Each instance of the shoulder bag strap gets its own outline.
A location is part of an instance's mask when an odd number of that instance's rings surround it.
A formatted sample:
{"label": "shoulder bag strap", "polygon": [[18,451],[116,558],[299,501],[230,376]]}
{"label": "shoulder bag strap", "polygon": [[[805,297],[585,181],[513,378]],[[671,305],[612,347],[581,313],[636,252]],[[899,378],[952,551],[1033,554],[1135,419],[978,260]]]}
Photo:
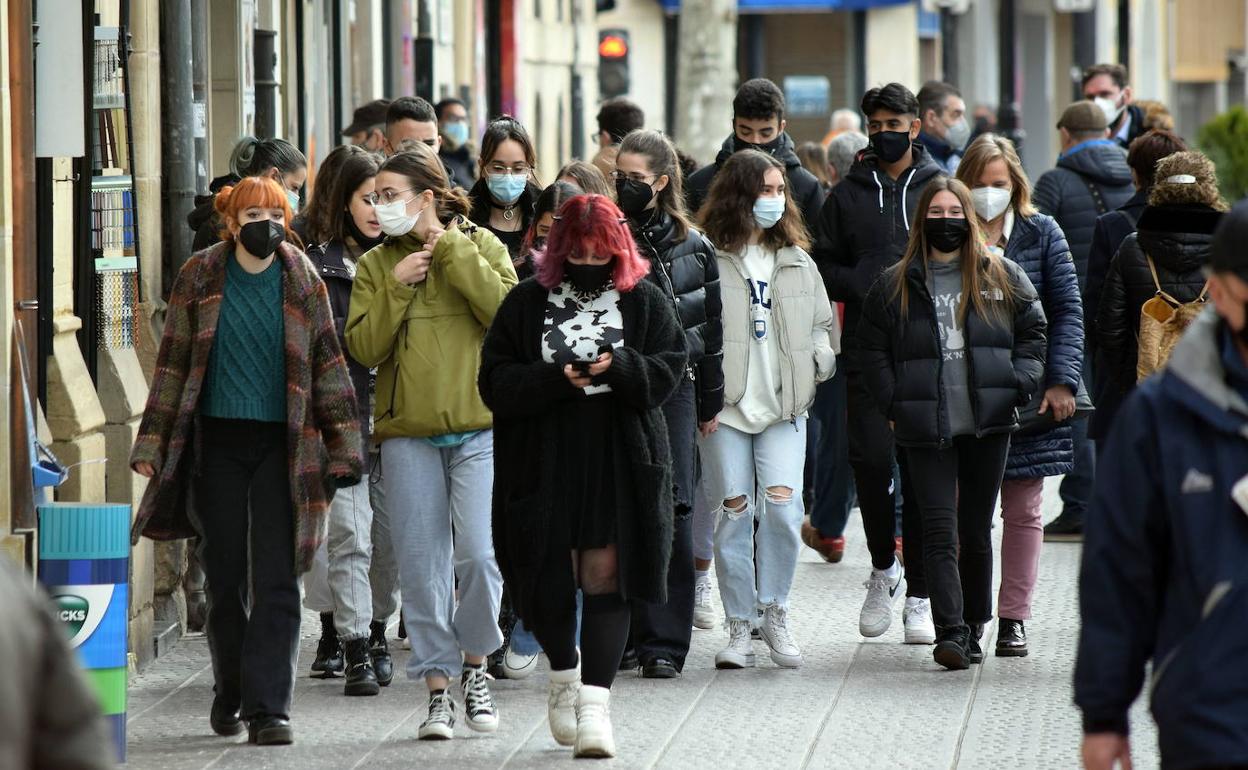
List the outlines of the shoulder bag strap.
{"label": "shoulder bag strap", "polygon": [[1178,300],[1163,290],[1162,290],[1154,263],[1150,255],[1145,252],[1145,256],[1156,290],[1156,294],[1173,306],[1177,306],[1183,304]]}

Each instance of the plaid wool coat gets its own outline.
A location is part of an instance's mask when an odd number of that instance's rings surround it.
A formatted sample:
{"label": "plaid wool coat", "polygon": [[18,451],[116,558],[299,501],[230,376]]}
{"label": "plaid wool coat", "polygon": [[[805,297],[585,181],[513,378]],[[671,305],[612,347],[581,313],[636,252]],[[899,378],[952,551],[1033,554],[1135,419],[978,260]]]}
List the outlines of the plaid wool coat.
{"label": "plaid wool coat", "polygon": [[[289,474],[295,521],[296,572],[306,572],[325,534],[326,518],[334,489],[355,484],[361,476],[363,460],[357,402],[336,334],[325,285],[303,254],[288,242],[280,244],[277,254],[282,268]],[[212,511],[194,512],[193,484],[197,466],[198,404],[217,328],[226,274],[225,260],[232,257],[232,244],[222,242],[194,255],[178,273],[169,302],[166,323],[147,405],[130,459],[131,468],[146,461],[157,471],[147,488],[131,532],[134,544],[142,534],[157,541],[196,536],[195,515],[210,516]]]}

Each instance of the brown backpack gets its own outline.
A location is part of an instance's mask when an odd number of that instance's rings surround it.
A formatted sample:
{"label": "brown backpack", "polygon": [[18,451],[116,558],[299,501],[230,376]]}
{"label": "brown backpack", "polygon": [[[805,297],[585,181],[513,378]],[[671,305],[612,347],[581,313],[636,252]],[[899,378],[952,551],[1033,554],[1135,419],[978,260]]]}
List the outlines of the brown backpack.
{"label": "brown backpack", "polygon": [[1204,308],[1208,289],[1208,281],[1198,297],[1191,302],[1183,303],[1162,290],[1152,256],[1145,255],[1156,289],[1156,295],[1141,306],[1138,340],[1137,381],[1142,381],[1162,368],[1185,330]]}

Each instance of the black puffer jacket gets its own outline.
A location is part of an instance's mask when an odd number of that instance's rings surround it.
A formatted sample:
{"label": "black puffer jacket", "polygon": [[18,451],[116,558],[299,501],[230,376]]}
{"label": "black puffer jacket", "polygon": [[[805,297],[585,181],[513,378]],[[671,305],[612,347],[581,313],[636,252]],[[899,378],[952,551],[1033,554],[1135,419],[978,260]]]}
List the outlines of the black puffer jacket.
{"label": "black puffer jacket", "polygon": [[[801,211],[808,229],[813,237],[818,224],[818,215],[824,201],[825,194],[817,178],[803,167],[795,151],[795,146],[788,134],[784,133],[772,155],[786,166],[787,182],[791,198]],[[713,180],[721,167],[736,150],[735,136],[729,136],[723,143],[714,163],[708,165],[689,175],[685,186],[688,209],[696,215],[705,202]]]}
{"label": "black puffer jacket", "polygon": [[1127,236],[1109,267],[1097,315],[1099,400],[1097,404],[1103,426],[1107,428],[1122,401],[1136,384],[1140,308],[1158,292],[1146,256],[1152,256],[1161,290],[1183,304],[1195,300],[1203,291],[1206,281],[1201,268],[1209,261],[1213,233],[1221,214],[1210,207],[1196,205],[1146,207],[1139,220],[1137,232]]}
{"label": "black puffer jacket", "polygon": [[210,184],[208,194],[195,196],[195,207],[187,216],[187,224],[195,233],[192,245],[192,253],[196,253],[213,245],[221,240],[220,232],[223,225],[214,208],[216,194],[226,186],[236,185],[241,178],[232,174],[227,174],[213,179]]}
{"label": "black puffer jacket", "polygon": [[[1034,187],[1033,202],[1041,212],[1054,217],[1065,234],[1074,259],[1081,292],[1085,288],[1089,255],[1097,217],[1124,205],[1135,192],[1125,150],[1109,139],[1082,142],[1060,157],[1055,168],[1043,174]],[[1093,192],[1101,199],[1099,204]]]}
{"label": "black puffer jacket", "polygon": [[341,242],[335,241],[308,247],[305,253],[326,285],[335,328],[358,402],[363,442],[365,448],[369,446],[370,436],[369,369],[354,359],[348,350],[344,336],[355,272],[354,266],[349,267],[345,258],[348,254],[346,245]]}
{"label": "black puffer jacket", "polygon": [[[944,448],[952,439],[941,379],[943,355],[934,304],[927,286],[925,263],[915,259],[907,273],[910,301],[905,321],[901,319],[899,298],[893,298],[892,272],[887,273],[870,289],[858,333],[863,377],[882,412],[893,422],[897,444],[905,446]],[[1008,327],[979,318],[972,303],[964,326],[972,410],[978,436],[1014,431],[1018,426],[1017,408],[1026,404],[1043,384],[1045,372],[1046,324],[1043,308],[1023,268],[1008,260],[1003,260],[1016,295],[1013,323]]]}
{"label": "black puffer jacket", "polygon": [[882,272],[899,261],[907,245],[919,198],[928,183],[944,172],[921,145],[915,143],[911,167],[894,180],[880,168],[878,159],[869,147],[860,153],[843,182],[834,187],[821,211],[819,233],[813,255],[821,273],[830,299],[845,303],[842,343],[842,359],[847,371],[857,371],[857,329],[864,296]]}
{"label": "black puffer jacket", "polygon": [[696,386],[698,422],[708,422],[722,410],[724,393],[722,309],[718,265],[714,246],[697,230],[689,229],[682,238],[677,235],[674,220],[665,212],[658,209],[648,225],[632,227],[638,245],[653,264],[649,277],[672,298],[687,339],[690,366],[693,370]]}

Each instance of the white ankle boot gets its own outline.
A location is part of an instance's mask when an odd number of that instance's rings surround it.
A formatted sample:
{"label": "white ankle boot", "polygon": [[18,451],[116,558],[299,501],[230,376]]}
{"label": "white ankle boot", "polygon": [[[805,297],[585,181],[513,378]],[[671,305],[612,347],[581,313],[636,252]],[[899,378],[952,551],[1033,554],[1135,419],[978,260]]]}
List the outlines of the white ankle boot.
{"label": "white ankle boot", "polygon": [[615,746],[609,711],[610,690],[602,687],[583,685],[578,692],[576,714],[577,720],[575,746],[575,756],[590,758],[610,758],[615,756]]}
{"label": "white ankle boot", "polygon": [[560,746],[573,746],[576,742],[578,730],[577,713],[577,699],[581,686],[579,664],[575,669],[550,672],[548,694],[548,718],[551,734]]}

